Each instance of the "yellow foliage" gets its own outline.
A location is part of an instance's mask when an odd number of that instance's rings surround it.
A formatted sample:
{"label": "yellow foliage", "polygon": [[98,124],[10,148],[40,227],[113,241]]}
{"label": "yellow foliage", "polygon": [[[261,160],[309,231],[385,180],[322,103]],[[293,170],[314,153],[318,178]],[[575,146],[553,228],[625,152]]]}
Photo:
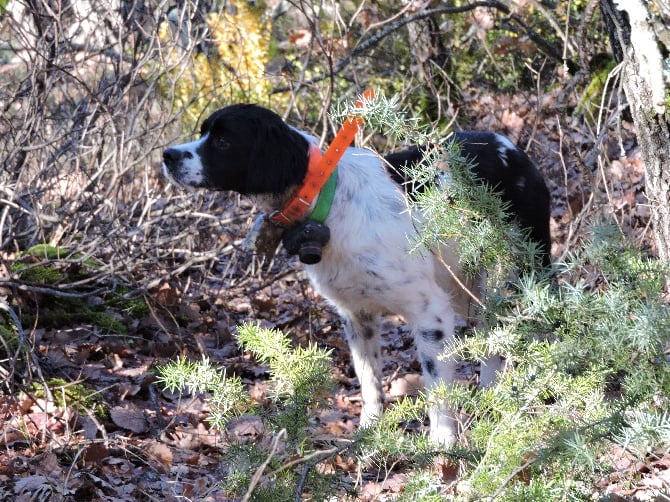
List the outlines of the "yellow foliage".
{"label": "yellow foliage", "polygon": [[[232,0],[230,10],[223,8],[222,12],[209,14],[206,21],[215,46],[206,53],[194,51],[186,55],[171,46],[166,57],[166,65],[169,69],[161,82],[161,92],[172,95],[173,110],[184,110],[184,125],[189,129],[211,110],[238,101],[267,102],[271,85],[265,77],[265,68],[269,56],[271,27],[269,19],[263,13],[263,9],[249,7],[245,0]],[[167,47],[175,36],[165,23],[160,32],[160,38]]]}
{"label": "yellow foliage", "polygon": [[220,60],[232,70],[230,77],[231,88],[237,87],[247,100],[264,100],[267,96],[269,87],[264,75],[269,49],[269,36],[271,27],[269,21],[248,7],[246,2],[240,2],[235,14],[225,11],[219,15],[210,15],[208,23],[214,38]]}

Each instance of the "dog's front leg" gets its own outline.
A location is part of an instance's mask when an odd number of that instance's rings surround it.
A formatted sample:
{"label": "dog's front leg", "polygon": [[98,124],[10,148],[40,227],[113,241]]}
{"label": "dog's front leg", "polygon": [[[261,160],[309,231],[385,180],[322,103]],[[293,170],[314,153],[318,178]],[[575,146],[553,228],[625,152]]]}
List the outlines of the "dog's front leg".
{"label": "dog's front leg", "polygon": [[360,422],[360,427],[366,427],[376,422],[383,411],[384,396],[382,388],[382,377],[381,352],[379,330],[379,314],[365,311],[359,311],[354,313],[342,313],[345,320],[345,330],[355,371],[361,387],[362,407]]}

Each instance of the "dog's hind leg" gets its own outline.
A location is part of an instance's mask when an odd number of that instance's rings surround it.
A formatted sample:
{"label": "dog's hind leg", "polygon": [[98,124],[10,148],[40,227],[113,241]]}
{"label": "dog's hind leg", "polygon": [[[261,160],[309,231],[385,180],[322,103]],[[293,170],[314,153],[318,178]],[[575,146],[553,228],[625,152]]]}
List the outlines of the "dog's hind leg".
{"label": "dog's hind leg", "polygon": [[487,388],[491,387],[496,383],[498,376],[504,372],[506,368],[506,361],[502,356],[496,355],[492,355],[485,360],[481,362],[480,371],[479,388]]}
{"label": "dog's hind leg", "polygon": [[424,295],[424,303],[419,311],[415,310],[413,316],[404,316],[412,328],[419,358],[422,366],[426,390],[431,403],[428,410],[428,414],[430,422],[430,436],[432,440],[446,447],[452,446],[456,442],[458,431],[456,416],[453,410],[446,401],[431,397],[432,390],[443,384],[449,386],[455,379],[456,361],[454,357],[445,357],[445,351],[454,340],[454,314],[451,310],[449,296],[436,285],[430,295]]}
{"label": "dog's hind leg", "polygon": [[354,313],[342,312],[345,322],[345,330],[355,371],[361,387],[362,407],[360,422],[360,426],[365,427],[375,423],[383,411],[384,396],[382,388],[382,375],[381,352],[379,329],[380,315],[362,310]]}

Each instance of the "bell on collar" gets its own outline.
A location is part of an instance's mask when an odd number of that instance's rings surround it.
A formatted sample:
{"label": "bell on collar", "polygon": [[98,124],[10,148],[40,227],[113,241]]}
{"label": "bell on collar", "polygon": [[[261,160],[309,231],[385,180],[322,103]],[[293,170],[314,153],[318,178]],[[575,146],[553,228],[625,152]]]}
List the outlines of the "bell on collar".
{"label": "bell on collar", "polygon": [[329,227],[322,223],[311,220],[299,223],[286,230],[282,238],[282,242],[288,254],[298,254],[301,262],[307,264],[312,265],[318,263],[321,259],[322,251],[323,247],[327,244],[330,238],[330,232]]}

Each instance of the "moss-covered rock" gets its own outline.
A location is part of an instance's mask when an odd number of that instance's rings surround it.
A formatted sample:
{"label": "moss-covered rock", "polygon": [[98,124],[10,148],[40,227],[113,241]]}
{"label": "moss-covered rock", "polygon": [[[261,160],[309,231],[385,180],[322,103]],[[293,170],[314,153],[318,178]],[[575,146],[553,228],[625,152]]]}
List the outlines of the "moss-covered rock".
{"label": "moss-covered rock", "polygon": [[[46,244],[39,244],[28,249],[19,255],[10,268],[20,281],[33,285],[58,287],[59,291],[65,291],[73,296],[60,295],[54,287],[54,295],[47,290],[38,289],[30,299],[25,299],[27,307],[23,309],[22,324],[27,325],[36,325],[40,327],[55,328],[66,327],[81,323],[94,325],[110,333],[127,334],[127,324],[123,320],[127,318],[138,318],[147,314],[150,310],[142,297],[132,298],[128,287],[119,286],[111,281],[108,291],[100,291],[105,285],[100,283],[91,284],[81,288],[62,288],[70,283],[79,282],[100,272],[103,264],[94,258],[84,258],[83,254],[65,247],[59,247]],[[90,301],[89,294],[96,294],[96,302]]]}

